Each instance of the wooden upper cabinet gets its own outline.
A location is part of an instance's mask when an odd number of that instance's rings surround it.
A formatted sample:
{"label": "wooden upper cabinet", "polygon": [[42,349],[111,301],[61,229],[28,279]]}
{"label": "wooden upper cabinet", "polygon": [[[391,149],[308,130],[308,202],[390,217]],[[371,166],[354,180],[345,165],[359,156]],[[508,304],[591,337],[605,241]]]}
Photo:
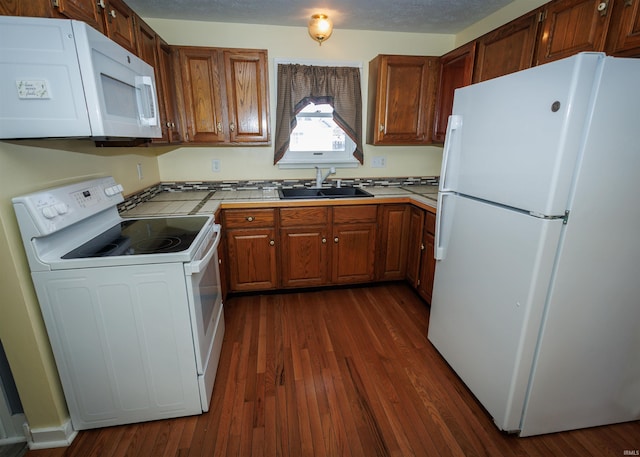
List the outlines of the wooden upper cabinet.
{"label": "wooden upper cabinet", "polygon": [[[122,0],[109,0],[104,2],[106,6],[103,11],[104,19],[104,34],[126,49],[135,53],[137,52],[136,39],[136,26],[135,24],[136,16],[133,10]],[[98,5],[103,2],[98,1]]]}
{"label": "wooden upper cabinet", "polygon": [[[175,61],[172,48],[161,37],[157,36],[156,42],[158,62],[158,72],[161,76],[161,89],[163,101],[161,103],[162,110],[161,115],[164,114],[164,120],[166,129],[166,142],[171,143],[178,143],[182,142],[182,135],[180,119],[177,102],[177,97],[176,82],[174,74],[175,66]],[[165,134],[163,129],[163,139]]]}
{"label": "wooden upper cabinet", "polygon": [[224,61],[228,110],[229,139],[231,143],[258,142],[268,143],[270,140],[268,83],[267,72],[267,52],[260,50],[224,50]]}
{"label": "wooden upper cabinet", "polygon": [[611,16],[612,0],[558,0],[546,4],[543,9],[543,17],[536,63],[538,65],[570,56],[583,51],[603,51],[607,32]]}
{"label": "wooden upper cabinet", "polygon": [[156,34],[152,28],[139,18],[136,19],[138,56],[154,67],[160,118],[162,137],[151,141],[156,144],[163,144],[179,142],[180,138],[176,124],[175,102],[176,92],[174,88],[173,66],[170,47]]}
{"label": "wooden upper cabinet", "polygon": [[448,119],[452,111],[453,102],[455,89],[471,84],[475,57],[476,42],[474,41],[456,49],[445,55],[440,58],[440,68],[435,105],[434,120],[433,142],[440,143],[444,143]]}
{"label": "wooden upper cabinet", "polygon": [[[42,7],[38,15],[35,11],[31,11],[35,6],[21,8],[20,15],[29,15],[49,17],[59,17],[78,20],[85,22],[92,27],[98,30],[129,51],[137,53],[135,13],[123,0],[52,0],[49,6],[51,10],[48,15]],[[24,0],[20,3],[32,3],[36,5],[42,4],[41,0],[30,2]]]}
{"label": "wooden upper cabinet", "polygon": [[610,54],[618,56],[640,57],[640,0],[614,0],[614,4],[607,40],[606,50]]}
{"label": "wooden upper cabinet", "polygon": [[379,55],[369,63],[368,127],[367,142],[376,145],[410,145],[431,143],[431,137],[433,113],[433,104],[437,74],[439,70],[439,57],[387,55]]}
{"label": "wooden upper cabinet", "polygon": [[61,16],[82,21],[102,32],[105,33],[104,16],[103,12],[104,8],[100,6],[100,2],[93,0],[54,0],[52,2],[53,6]]}
{"label": "wooden upper cabinet", "polygon": [[221,85],[220,64],[220,53],[218,49],[198,47],[178,47],[177,50],[179,58],[179,73],[181,77],[180,87],[182,96],[182,103],[179,102],[184,114],[184,124],[185,140],[193,142],[209,142],[213,143],[222,142],[226,140],[222,99],[224,95],[224,90]]}
{"label": "wooden upper cabinet", "polygon": [[201,47],[174,47],[178,54],[180,82],[177,83],[181,93],[178,97],[178,105],[184,112],[184,123],[185,141],[193,142],[221,144],[268,144],[270,140],[267,58],[267,50],[230,49]]}
{"label": "wooden upper cabinet", "polygon": [[539,12],[536,10],[518,18],[493,31],[488,33],[477,40],[475,65],[473,79],[474,83],[483,81],[529,68],[533,65],[535,53],[536,38],[538,29],[539,17]]}

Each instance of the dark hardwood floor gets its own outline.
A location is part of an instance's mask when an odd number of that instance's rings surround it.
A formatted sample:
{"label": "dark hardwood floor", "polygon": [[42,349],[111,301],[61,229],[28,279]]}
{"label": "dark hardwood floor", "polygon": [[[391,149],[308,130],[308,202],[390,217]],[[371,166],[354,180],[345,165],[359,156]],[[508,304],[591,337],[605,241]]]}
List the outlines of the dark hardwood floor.
{"label": "dark hardwood floor", "polygon": [[224,304],[227,329],[210,411],[204,415],[80,432],[69,448],[27,452],[27,457],[126,457],[265,456],[492,456],[613,456],[636,455],[640,447],[640,421],[582,430],[525,438],[505,434],[498,431],[487,414],[427,340],[428,308],[404,283],[368,287],[232,297]]}

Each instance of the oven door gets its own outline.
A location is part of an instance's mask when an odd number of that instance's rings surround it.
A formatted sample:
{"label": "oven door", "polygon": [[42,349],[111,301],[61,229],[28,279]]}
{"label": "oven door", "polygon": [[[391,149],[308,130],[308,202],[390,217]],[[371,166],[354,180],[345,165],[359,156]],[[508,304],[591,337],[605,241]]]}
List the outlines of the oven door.
{"label": "oven door", "polygon": [[209,232],[194,260],[185,264],[185,270],[194,344],[202,407],[204,411],[208,411],[220,354],[224,330],[224,320],[217,250],[221,237],[221,227],[218,223],[208,228]]}

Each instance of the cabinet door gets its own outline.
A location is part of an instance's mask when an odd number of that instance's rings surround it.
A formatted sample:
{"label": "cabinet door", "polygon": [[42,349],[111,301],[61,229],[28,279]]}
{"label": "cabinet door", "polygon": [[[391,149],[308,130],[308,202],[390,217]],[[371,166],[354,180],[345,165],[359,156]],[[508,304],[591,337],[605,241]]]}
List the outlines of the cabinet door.
{"label": "cabinet door", "polygon": [[372,281],[374,277],[375,247],[375,224],[366,223],[364,224],[336,224],[333,229],[332,282],[338,284]]}
{"label": "cabinet door", "polygon": [[100,2],[93,0],[58,0],[57,2],[53,2],[53,4],[59,15],[60,15],[66,18],[79,20],[85,22],[92,27],[104,33],[105,33],[103,14],[104,8],[100,6]]}
{"label": "cabinet door", "polygon": [[312,226],[303,228],[283,228],[280,232],[281,276],[281,283],[283,287],[299,287],[320,286],[328,283],[328,239],[326,226]]}
{"label": "cabinet door", "polygon": [[475,57],[476,42],[475,41],[454,50],[440,58],[440,70],[436,96],[434,120],[433,142],[444,143],[448,119],[449,115],[452,113],[452,109],[455,89],[469,85],[472,81],[474,61]]}
{"label": "cabinet door", "polygon": [[105,30],[105,34],[114,41],[135,54],[137,50],[136,41],[136,29],[135,20],[136,16],[133,10],[129,7],[121,0],[108,0],[106,8],[104,12]]}
{"label": "cabinet door", "polygon": [[228,230],[226,234],[227,246],[230,289],[234,291],[241,291],[274,289],[277,285],[277,281],[275,237],[275,230],[271,228],[259,228],[255,229],[238,229]]}
{"label": "cabinet door", "polygon": [[532,67],[534,60],[539,15],[539,11],[533,11],[477,39],[476,58],[473,79],[474,83],[483,81]]}
{"label": "cabinet door", "polygon": [[438,58],[421,56],[402,56],[382,55],[370,62],[368,143],[375,144],[396,144],[400,145],[427,144],[431,142],[431,137],[433,110],[433,100],[435,93],[435,79],[439,69]]}
{"label": "cabinet door", "polygon": [[615,0],[608,36],[607,52],[617,56],[640,57],[640,0]]}
{"label": "cabinet door", "polygon": [[376,260],[376,280],[401,280],[405,278],[406,274],[408,239],[406,235],[409,229],[409,222],[410,206],[403,204],[399,205],[381,205],[379,211],[378,237],[377,250],[378,254]]}
{"label": "cabinet door", "polygon": [[267,51],[231,50],[224,50],[224,59],[228,112],[228,118],[229,140],[233,143],[266,143],[270,141],[268,84],[267,77]]}
{"label": "cabinet door", "polygon": [[333,208],[333,232],[331,241],[332,246],[332,282],[338,284],[372,281],[374,277],[377,215],[377,205],[356,205],[352,206],[337,206]]}
{"label": "cabinet door", "polygon": [[583,51],[604,51],[606,34],[611,16],[610,11],[610,0],[557,0],[548,4],[544,9],[544,15],[538,48],[537,65],[542,64],[570,56]]}
{"label": "cabinet door", "polygon": [[423,234],[421,249],[421,255],[422,255],[420,268],[419,279],[417,287],[418,292],[427,302],[431,303],[433,288],[436,263],[434,256],[435,248],[435,241],[434,237],[435,227],[435,214],[426,211],[425,218],[425,226]]}
{"label": "cabinet door", "polygon": [[[158,72],[161,76],[161,80],[163,97],[162,106],[165,122],[167,141],[169,143],[179,143],[183,140],[180,128],[181,124],[179,121],[179,112],[177,106],[177,101],[176,82],[174,76],[174,61],[172,48],[163,40],[157,35],[157,41]],[[165,136],[163,127],[163,137]]]}
{"label": "cabinet door", "polygon": [[222,106],[221,77],[220,70],[219,53],[218,49],[193,47],[178,47],[180,65],[181,83],[180,87],[183,95],[183,108],[185,125],[183,129],[186,136],[185,140],[192,142],[225,142],[224,115]]}
{"label": "cabinet door", "polygon": [[422,243],[424,227],[425,211],[415,207],[411,207],[409,218],[409,231],[407,235],[408,244],[406,277],[408,282],[416,289],[420,279],[420,264],[422,256]]}
{"label": "cabinet door", "polygon": [[329,283],[329,259],[330,251],[329,237],[330,207],[292,207],[279,209],[280,241],[280,278],[282,287],[303,287],[323,285]]}

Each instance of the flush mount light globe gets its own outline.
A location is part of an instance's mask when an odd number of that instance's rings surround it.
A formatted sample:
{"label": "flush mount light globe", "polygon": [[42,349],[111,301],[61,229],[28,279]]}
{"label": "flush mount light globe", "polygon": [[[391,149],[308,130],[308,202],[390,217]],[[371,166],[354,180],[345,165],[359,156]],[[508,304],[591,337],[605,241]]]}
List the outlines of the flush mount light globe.
{"label": "flush mount light globe", "polygon": [[332,32],[333,26],[332,22],[327,15],[323,14],[314,14],[309,21],[308,26],[308,30],[311,37],[321,45],[321,44],[329,38]]}

